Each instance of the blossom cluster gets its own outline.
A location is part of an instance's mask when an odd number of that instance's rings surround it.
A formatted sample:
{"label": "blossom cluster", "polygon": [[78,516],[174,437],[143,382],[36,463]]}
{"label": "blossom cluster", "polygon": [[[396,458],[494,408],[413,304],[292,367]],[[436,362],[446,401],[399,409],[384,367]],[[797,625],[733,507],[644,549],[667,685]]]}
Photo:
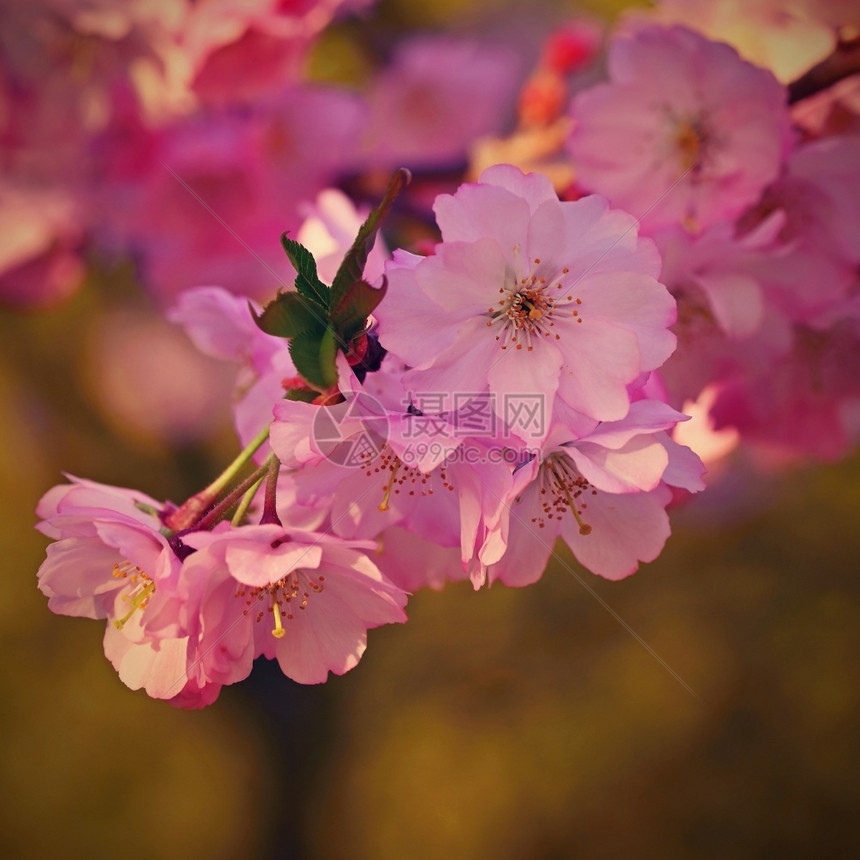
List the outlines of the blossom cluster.
{"label": "blossom cluster", "polygon": [[608,53],[608,81],[577,94],[570,107],[575,126],[568,143],[580,190],[599,193],[638,217],[643,234],[653,238],[663,258],[662,279],[678,301],[678,350],[660,373],[671,402],[677,405],[705,399],[714,429],[733,428],[745,442],[767,446],[783,455],[836,459],[848,453],[860,437],[860,352],[858,211],[855,202],[860,192],[860,137],[842,132],[839,102],[813,107],[779,82],[771,71],[743,59],[732,47],[680,25],[660,26],[636,20],[614,38]]}
{"label": "blossom cluster", "polygon": [[[297,70],[314,37],[336,12],[356,12],[367,3],[241,4],[222,26],[196,21],[209,7],[175,2],[170,21],[129,4],[121,16],[78,15],[71,25],[117,48],[113,66],[91,78],[106,111],[124,112],[125,122],[87,129],[81,152],[99,153],[103,187],[70,198],[103,214],[107,195],[122,199],[125,216],[92,228],[103,244],[138,253],[142,273],[172,305],[168,313],[203,353],[238,365],[232,416],[242,452],[210,485],[180,504],[77,478],[48,492],[38,506],[39,529],[52,540],[38,582],[54,612],[106,620],[105,653],[126,685],[183,707],[201,707],[248,674],[256,657],[275,658],[288,678],[314,684],[357,665],[372,627],[404,621],[408,594],[456,580],[521,587],[539,580],[561,539],[583,567],[605,579],[622,579],[659,555],[671,531],[667,509],[705,488],[703,460],[683,440],[688,405],[705,403],[712,428],[732,427],[743,441],[822,458],[842,457],[860,437],[859,139],[856,105],[825,61],[789,87],[755,56],[742,56],[683,3],[664,3],[654,14],[627,18],[607,42],[607,80],[593,80],[601,33],[591,21],[555,32],[517,102],[518,126],[508,138],[476,139],[498,128],[505,98],[514,103],[509,66],[495,51],[426,38],[404,43],[364,95],[308,87]],[[176,85],[171,103],[144,104],[138,77],[156,52],[156,70]],[[361,210],[355,188],[401,160],[415,170],[397,169],[376,208]],[[59,243],[51,226],[48,245],[16,259],[32,273],[46,248],[76,260],[84,239]],[[275,276],[286,258],[292,283],[266,299],[246,260]],[[830,50],[850,60],[857,38],[820,13],[820,31],[835,33]],[[253,259],[241,245],[274,232],[275,240]],[[37,84],[16,68],[15,98]],[[453,183],[439,177],[470,150]],[[199,231],[200,202],[216,216]],[[26,174],[13,158],[10,184]],[[241,242],[224,242],[225,225]],[[2,277],[20,284],[13,266]]]}
{"label": "blossom cluster", "polygon": [[[469,576],[476,587],[497,581],[516,586],[538,580],[560,535],[585,567],[607,578],[622,578],[658,555],[670,531],[665,510],[674,489],[700,490],[703,467],[693,452],[671,440],[670,431],[686,417],[668,406],[648,379],[674,349],[675,302],[658,279],[659,261],[653,242],[638,238],[634,219],[597,197],[561,202],[546,177],[501,164],[434,204],[443,237],[430,257],[395,251],[373,289],[362,278],[338,301],[321,338],[341,339],[344,302],[366,300],[366,286],[379,303],[346,343],[335,344],[331,385],[322,349],[314,353],[303,314],[320,311],[354,263],[366,274],[377,213],[372,213],[328,287],[299,243],[284,242],[304,280],[259,311],[218,287],[188,291],[172,312],[204,350],[243,361],[242,390],[235,407],[238,434],[248,443],[239,461],[204,492],[177,508],[129,491],[76,480],[47,494],[38,508],[43,532],[56,539],[40,572],[40,586],[56,612],[108,619],[104,651],[126,683],[184,706],[208,704],[225,685],[247,676],[255,657],[277,658],[286,675],[309,684],[355,666],[371,627],[402,620],[407,591]],[[252,477],[222,496],[245,461],[262,462]]]}

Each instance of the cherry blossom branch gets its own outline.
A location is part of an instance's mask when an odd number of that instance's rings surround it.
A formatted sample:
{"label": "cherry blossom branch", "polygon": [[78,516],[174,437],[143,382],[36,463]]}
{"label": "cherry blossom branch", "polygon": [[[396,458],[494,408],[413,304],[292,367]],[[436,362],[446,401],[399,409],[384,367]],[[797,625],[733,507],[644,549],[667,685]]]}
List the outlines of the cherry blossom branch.
{"label": "cherry blossom branch", "polygon": [[793,104],[824,90],[845,78],[860,72],[860,35],[848,39],[840,40],[832,53],[788,86],[788,103]]}
{"label": "cherry blossom branch", "polygon": [[253,499],[263,480],[261,476],[246,492],[239,504],[231,520],[231,525],[237,527],[241,524],[244,517],[248,510]]}
{"label": "cherry blossom branch", "polygon": [[270,455],[264,464],[243,481],[193,525],[196,530],[207,530],[213,527],[227,512],[235,504],[241,501],[245,494],[255,485],[260,483],[270,471],[270,460],[275,455]]}
{"label": "cherry blossom branch", "polygon": [[215,501],[268,438],[269,430],[268,424],[240,453],[228,467],[209,485],[203,490],[190,497],[178,508],[166,517],[164,521],[166,526],[175,532],[183,531],[195,524],[197,520]]}
{"label": "cherry blossom branch", "polygon": [[269,467],[265,493],[264,509],[260,522],[261,525],[266,524],[282,525],[276,509],[276,496],[280,462],[273,453],[267,460]]}

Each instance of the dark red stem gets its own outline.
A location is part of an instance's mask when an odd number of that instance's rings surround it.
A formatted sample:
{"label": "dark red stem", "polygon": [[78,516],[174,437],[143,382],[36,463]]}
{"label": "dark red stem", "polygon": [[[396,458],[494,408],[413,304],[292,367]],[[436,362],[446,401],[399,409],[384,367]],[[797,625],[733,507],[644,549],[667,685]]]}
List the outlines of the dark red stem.
{"label": "dark red stem", "polygon": [[860,37],[855,37],[848,40],[839,41],[834,51],[822,61],[810,69],[803,75],[788,86],[788,103],[793,104],[824,90],[845,78],[860,72]]}
{"label": "dark red stem", "polygon": [[245,493],[267,473],[270,467],[266,464],[259,468],[235,488],[197,522],[193,526],[195,530],[209,530],[236,504],[241,500]]}
{"label": "dark red stem", "polygon": [[273,456],[268,465],[268,476],[266,484],[264,506],[260,524],[271,524],[282,525],[276,509],[276,499],[277,485],[280,463],[278,459]]}

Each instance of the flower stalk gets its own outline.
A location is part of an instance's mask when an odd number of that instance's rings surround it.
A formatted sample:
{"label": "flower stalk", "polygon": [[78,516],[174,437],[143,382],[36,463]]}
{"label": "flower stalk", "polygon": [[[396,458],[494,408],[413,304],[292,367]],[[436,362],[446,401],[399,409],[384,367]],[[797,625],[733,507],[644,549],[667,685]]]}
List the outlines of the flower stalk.
{"label": "flower stalk", "polygon": [[204,489],[191,497],[164,519],[165,525],[174,532],[184,531],[194,526],[251,459],[256,452],[268,440],[269,430],[268,424],[240,453],[218,477]]}

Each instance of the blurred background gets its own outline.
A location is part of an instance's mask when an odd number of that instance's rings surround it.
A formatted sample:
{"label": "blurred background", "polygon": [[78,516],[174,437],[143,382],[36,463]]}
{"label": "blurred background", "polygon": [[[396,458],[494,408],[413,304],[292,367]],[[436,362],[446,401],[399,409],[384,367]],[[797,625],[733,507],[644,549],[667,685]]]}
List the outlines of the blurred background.
{"label": "blurred background", "polygon": [[[476,593],[466,583],[411,598],[408,623],[370,631],[368,651],[356,670],[319,687],[300,687],[264,661],[206,711],[184,712],[125,689],[102,654],[102,624],[51,615],[34,581],[47,541],[33,530],[37,499],[66,472],[180,502],[208,482],[235,453],[229,406],[235,368],[201,356],[159,313],[170,299],[147,284],[133,252],[91,247],[72,289],[30,308],[26,302],[0,309],[0,488],[3,500],[0,539],[5,585],[0,606],[0,745],[0,849],[5,857],[248,858],[472,858],[848,856],[854,843],[860,795],[860,581],[860,459],[770,472],[737,459],[706,494],[673,513],[673,535],[661,557],[628,580],[611,584],[581,570],[563,547],[539,584],[519,591],[498,586]],[[369,80],[372,60],[367,31],[382,41],[417,31],[522,36],[512,88],[520,87],[547,33],[574,13],[609,20],[623,4],[511,3],[381,1],[367,18],[346,17],[331,24],[302,61],[315,81]],[[348,179],[359,190],[377,166],[363,163]],[[260,291],[277,286],[265,271]],[[512,119],[497,115],[497,134]]]}

